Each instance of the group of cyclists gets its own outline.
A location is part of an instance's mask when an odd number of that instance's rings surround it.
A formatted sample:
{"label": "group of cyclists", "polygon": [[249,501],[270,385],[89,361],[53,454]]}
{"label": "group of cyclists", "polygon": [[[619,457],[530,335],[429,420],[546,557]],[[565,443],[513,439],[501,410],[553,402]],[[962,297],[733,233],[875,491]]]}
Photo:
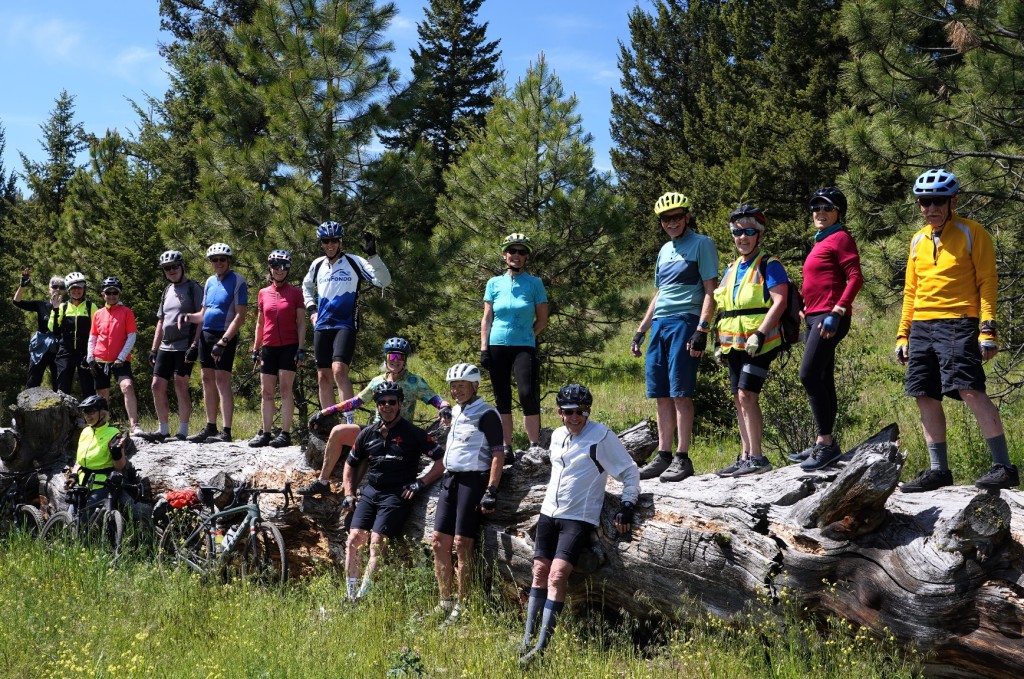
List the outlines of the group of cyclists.
{"label": "group of cyclists", "polygon": [[[449,624],[464,618],[473,552],[483,516],[496,510],[503,468],[513,461],[512,383],[514,378],[529,446],[520,464],[550,461],[552,469],[535,542],[534,574],[521,657],[526,664],[545,650],[564,602],[566,581],[599,518],[608,474],[624,483],[615,528],[629,531],[641,479],[680,482],[695,473],[688,451],[693,426],[697,365],[711,351],[727,366],[742,445],[735,462],[715,473],[722,477],[756,476],[773,468],[763,451],[760,392],[786,341],[781,324],[796,292],[782,262],[762,249],[769,220],[760,207],[742,204],[728,218],[737,257],[720,273],[718,253],[711,238],[696,231],[689,196],[669,191],[655,202],[654,211],[667,238],[655,261],[655,292],[631,342],[631,353],[641,357],[649,330],[645,362],[646,394],[656,401],[658,452],[639,469],[610,429],[589,419],[594,395],[580,383],[562,387],[555,398],[561,422],[548,447],[541,446],[538,338],[548,323],[548,297],[541,279],[525,271],[534,247],[526,233],[511,233],[499,244],[505,272],[489,280],[484,291],[479,365],[458,362],[446,372],[449,401],[406,368],[412,349],[406,338],[392,337],[383,344],[383,372],[355,395],[348,375],[357,338],[357,297],[362,280],[383,288],[392,281],[371,234],[363,234],[363,257],[342,252],[343,225],[327,220],[316,229],[323,255],[312,262],[299,289],[287,282],[293,261],[289,252],[275,249],[267,258],[267,286],[259,291],[251,359],[261,372],[262,428],[248,445],[281,447],[292,444],[295,373],[304,360],[307,316],[312,325],[320,407],[308,424],[315,429],[336,413],[345,419],[330,429],[320,476],[300,491],[306,496],[331,493],[331,476],[345,449],[342,511],[353,513],[345,565],[349,598],[364,596],[389,539],[401,533],[415,496],[435,480],[442,479],[432,541],[440,600],[434,612]],[[232,441],[231,370],[248,306],[247,281],[231,269],[233,249],[216,242],[205,253],[213,272],[203,286],[189,278],[182,253],[167,251],[158,259],[168,283],[157,309],[158,323],[149,358],[159,429],[143,433],[138,424],[130,356],[136,340],[135,316],[120,300],[122,285],[115,275],[102,279],[103,307],[85,301],[86,280],[79,271],[50,281],[50,301],[22,302],[30,272],[25,270],[14,302],[39,314],[39,334],[56,335],[55,347],[34,341],[29,386],[39,383],[46,366],[56,366],[58,388],[66,392],[77,373],[93,433],[88,446],[115,439],[106,421],[111,374],[124,395],[131,433],[148,440]],[[955,213],[960,183],[952,172],[936,168],[920,175],[912,189],[925,224],[911,241],[895,356],[907,366],[906,391],[919,407],[932,467],[901,487],[904,492],[931,491],[954,483],[948,467],[943,397],[965,400],[977,419],[993,459],[993,468],[975,483],[986,490],[1019,486],[997,408],[986,394],[983,363],[997,354],[996,273],[992,239],[980,225]],[[837,414],[835,372],[837,347],[851,329],[853,302],[864,281],[856,242],[844,225],[848,200],[838,187],[822,187],[809,198],[815,242],[803,264],[801,307],[805,338],[799,374],[818,430],[813,444],[789,457],[807,471],[825,468],[842,456],[834,431]],[[207,427],[189,437],[189,377],[196,361],[200,363]],[[418,400],[433,406],[450,428],[444,446],[411,423]],[[102,459],[79,452],[80,467],[118,468],[120,451],[108,446]],[[170,432],[167,384],[173,379],[179,408],[177,433]],[[373,400],[374,414],[367,428],[353,423],[352,412]],[[490,374],[495,406],[478,396],[484,370]],[[273,430],[276,392],[281,396],[281,429]],[[421,457],[430,461],[420,475]]]}

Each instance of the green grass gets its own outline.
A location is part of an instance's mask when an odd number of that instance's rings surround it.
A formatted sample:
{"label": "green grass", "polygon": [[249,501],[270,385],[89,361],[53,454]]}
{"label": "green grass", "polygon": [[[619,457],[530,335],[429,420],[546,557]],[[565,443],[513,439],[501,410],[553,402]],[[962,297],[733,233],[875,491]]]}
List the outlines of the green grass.
{"label": "green grass", "polygon": [[[523,629],[519,601],[474,599],[469,623],[446,631],[419,615],[437,603],[433,575],[424,555],[383,569],[370,595],[356,606],[344,602],[341,578],[329,571],[279,589],[210,584],[185,573],[162,573],[149,559],[130,559],[113,569],[99,553],[79,548],[45,550],[37,543],[17,539],[1,545],[4,567],[0,572],[0,601],[4,601],[4,623],[0,628],[0,664],[6,677],[359,677],[414,676],[418,667],[429,677],[520,677],[516,653]],[[891,639],[881,639],[834,619],[819,626],[798,620],[793,607],[785,605],[756,610],[733,622],[701,617],[659,634],[659,643],[640,648],[632,640],[639,627],[629,619],[610,622],[598,613],[566,615],[546,656],[530,675],[558,678],[597,677],[911,677],[918,671],[914,657],[900,654]]]}

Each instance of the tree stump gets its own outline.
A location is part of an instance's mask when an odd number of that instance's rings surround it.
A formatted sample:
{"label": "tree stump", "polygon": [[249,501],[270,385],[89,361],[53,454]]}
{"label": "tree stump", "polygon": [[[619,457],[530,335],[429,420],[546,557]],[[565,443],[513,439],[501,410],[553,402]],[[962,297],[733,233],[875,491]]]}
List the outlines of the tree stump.
{"label": "tree stump", "polygon": [[628,428],[619,434],[620,439],[632,458],[639,465],[644,465],[658,446],[658,435],[656,425],[653,419],[647,419]]}

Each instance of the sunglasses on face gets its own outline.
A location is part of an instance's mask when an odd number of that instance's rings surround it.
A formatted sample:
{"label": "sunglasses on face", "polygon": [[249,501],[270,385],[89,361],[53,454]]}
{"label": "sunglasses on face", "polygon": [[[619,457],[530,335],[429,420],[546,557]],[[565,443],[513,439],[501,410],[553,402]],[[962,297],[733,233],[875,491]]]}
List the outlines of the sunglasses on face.
{"label": "sunglasses on face", "polygon": [[213,257],[209,258],[210,262],[215,264],[228,262],[228,258],[226,257]]}
{"label": "sunglasses on face", "polygon": [[166,265],[161,267],[162,271],[167,272],[178,270],[182,266],[179,264],[174,264],[170,265]]}
{"label": "sunglasses on face", "polygon": [[530,251],[524,248],[513,247],[505,248],[505,252],[509,254],[523,256],[527,256]]}
{"label": "sunglasses on face", "polygon": [[270,265],[270,269],[277,271],[286,270],[290,269],[290,265],[285,263],[275,263]]}
{"label": "sunglasses on face", "polygon": [[731,232],[734,237],[738,237],[743,236],[752,237],[760,233],[760,229],[752,227],[746,227],[742,228],[732,228]]}
{"label": "sunglasses on face", "polygon": [[822,204],[810,205],[810,209],[812,213],[824,212],[829,213],[833,212],[836,208],[832,205]]}
{"label": "sunglasses on face", "polygon": [[668,224],[679,223],[683,222],[688,215],[688,212],[684,212],[679,214],[668,216],[664,216],[660,217],[661,224]]}
{"label": "sunglasses on face", "polygon": [[86,409],[82,410],[83,415],[87,415],[85,416],[96,414],[99,412],[97,409]]}
{"label": "sunglasses on face", "polygon": [[319,240],[321,244],[340,244],[341,240],[340,238],[324,238]]}
{"label": "sunglasses on face", "polygon": [[109,296],[116,296],[121,294],[121,291],[116,289],[109,289],[103,291],[103,294]]}
{"label": "sunglasses on face", "polygon": [[948,202],[949,198],[947,197],[922,197],[917,199],[918,204],[922,207],[941,206]]}
{"label": "sunglasses on face", "polygon": [[405,360],[405,355],[401,353],[394,352],[392,353],[387,353],[385,358],[389,361],[394,361]]}
{"label": "sunglasses on face", "polygon": [[584,410],[580,408],[559,408],[558,411],[560,415],[568,416],[579,415],[584,417],[589,416],[589,411]]}
{"label": "sunglasses on face", "polygon": [[50,289],[57,290],[65,290],[65,286],[61,285],[52,285],[51,284]]}
{"label": "sunglasses on face", "polygon": [[396,406],[399,400],[391,398],[387,398],[385,399],[381,399],[376,402],[377,407],[384,406]]}
{"label": "sunglasses on face", "polygon": [[84,286],[80,285],[75,285],[68,289],[71,290],[75,290],[84,291]]}

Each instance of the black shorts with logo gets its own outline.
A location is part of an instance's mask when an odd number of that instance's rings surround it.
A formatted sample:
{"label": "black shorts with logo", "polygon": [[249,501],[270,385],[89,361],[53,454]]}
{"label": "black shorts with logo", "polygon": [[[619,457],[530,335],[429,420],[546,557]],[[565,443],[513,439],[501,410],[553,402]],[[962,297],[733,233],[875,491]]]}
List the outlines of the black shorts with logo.
{"label": "black shorts with logo", "polygon": [[339,329],[318,330],[314,332],[314,354],[317,368],[331,368],[334,362],[350,364],[354,355],[357,331],[355,329],[343,328]]}
{"label": "black shorts with logo", "polygon": [[352,519],[351,528],[366,530],[388,537],[397,537],[401,534],[412,508],[412,501],[401,498],[402,486],[396,486],[384,489],[378,489],[366,484],[362,490]]}
{"label": "black shorts with logo", "polygon": [[909,356],[905,379],[905,393],[911,397],[924,396],[939,400],[945,396],[960,400],[959,390],[985,391],[986,381],[978,339],[979,321],[975,318],[955,318],[912,322],[909,340]]}

